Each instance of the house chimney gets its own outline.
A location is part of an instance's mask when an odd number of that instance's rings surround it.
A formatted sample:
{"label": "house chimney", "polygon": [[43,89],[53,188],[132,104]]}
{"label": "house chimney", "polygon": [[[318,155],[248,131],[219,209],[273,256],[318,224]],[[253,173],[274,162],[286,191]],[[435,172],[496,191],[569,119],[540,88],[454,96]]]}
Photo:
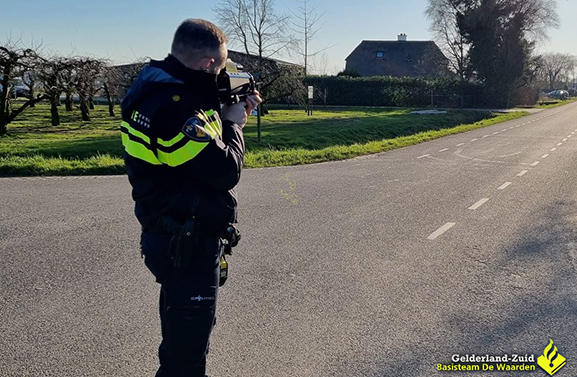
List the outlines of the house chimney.
{"label": "house chimney", "polygon": [[407,35],[404,33],[402,33],[398,35],[398,41],[401,42],[406,42],[407,40]]}

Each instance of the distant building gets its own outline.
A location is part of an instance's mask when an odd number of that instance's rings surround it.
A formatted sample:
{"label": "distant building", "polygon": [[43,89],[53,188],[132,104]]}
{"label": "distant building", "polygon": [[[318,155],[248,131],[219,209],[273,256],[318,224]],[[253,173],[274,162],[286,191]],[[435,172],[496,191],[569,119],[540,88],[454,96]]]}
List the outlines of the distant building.
{"label": "distant building", "polygon": [[[124,98],[124,97],[129,86],[136,77],[141,69],[149,62],[138,63],[119,65],[115,66],[123,80],[122,80],[125,84],[121,85],[119,98]],[[253,73],[253,68],[257,66],[259,57],[255,55],[248,55],[239,51],[228,50],[228,58],[244,67],[244,70]],[[268,70],[279,70],[285,68],[290,68],[300,70],[304,70],[304,66],[276,59],[268,58],[263,58],[263,63]]]}
{"label": "distant building", "polygon": [[[237,63],[243,66],[245,71],[252,71],[258,64],[259,57],[256,55],[248,54],[232,50],[228,50],[228,58]],[[270,58],[262,58],[264,64],[268,70],[276,70],[286,68],[290,68],[298,70],[304,70],[304,66],[297,64],[276,59]]]}
{"label": "distant building", "polygon": [[383,76],[436,77],[448,75],[448,61],[434,41],[407,41],[407,34],[400,34],[396,41],[387,40],[375,41],[363,40],[351,53],[346,59],[346,71],[357,73],[362,76]]}

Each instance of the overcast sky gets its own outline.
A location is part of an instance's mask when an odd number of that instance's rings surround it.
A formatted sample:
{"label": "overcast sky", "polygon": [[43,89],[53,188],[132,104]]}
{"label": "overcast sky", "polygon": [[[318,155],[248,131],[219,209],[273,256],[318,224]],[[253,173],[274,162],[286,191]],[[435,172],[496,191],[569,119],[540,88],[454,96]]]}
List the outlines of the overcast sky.
{"label": "overcast sky", "polygon": [[[17,39],[21,37],[24,43],[29,44],[32,38],[42,43],[44,50],[66,55],[73,54],[108,58],[117,63],[127,63],[138,57],[148,56],[154,59],[161,59],[168,53],[172,36],[176,27],[184,18],[201,18],[216,22],[213,1],[185,0],[139,0],[119,1],[101,0],[97,2],[73,0],[28,0],[24,1],[11,1],[8,10],[0,13],[0,28],[4,33],[0,38],[0,42],[5,42],[7,38]],[[312,49],[333,46],[326,51],[326,65],[322,72],[335,73],[344,68],[345,58],[363,39],[376,40],[395,40],[398,33],[406,33],[409,40],[432,40],[427,19],[423,16],[428,0],[356,0],[310,0],[312,4],[317,4],[320,12],[325,12],[322,21],[324,25],[312,43]],[[539,52],[552,51],[577,55],[577,0],[557,0],[561,27],[549,31],[550,40],[540,45]],[[276,0],[276,11],[287,13],[299,6],[297,0]],[[320,64],[321,59],[317,59],[316,65]],[[289,60],[287,56],[278,56]]]}

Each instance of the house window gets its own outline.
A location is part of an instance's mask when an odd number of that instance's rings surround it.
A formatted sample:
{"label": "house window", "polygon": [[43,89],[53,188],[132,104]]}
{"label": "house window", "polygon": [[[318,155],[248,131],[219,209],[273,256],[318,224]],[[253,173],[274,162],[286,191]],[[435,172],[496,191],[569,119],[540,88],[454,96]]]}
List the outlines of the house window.
{"label": "house window", "polygon": [[384,54],[383,51],[377,51],[376,54],[376,58],[379,59],[383,59]]}

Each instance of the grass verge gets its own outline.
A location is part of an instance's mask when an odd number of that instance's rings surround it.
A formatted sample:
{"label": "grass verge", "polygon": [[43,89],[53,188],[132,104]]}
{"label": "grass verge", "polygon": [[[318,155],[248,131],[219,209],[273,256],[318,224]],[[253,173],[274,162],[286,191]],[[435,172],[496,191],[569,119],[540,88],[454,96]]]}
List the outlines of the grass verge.
{"label": "grass verge", "polygon": [[[304,164],[337,160],[386,151],[419,143],[449,135],[463,132],[518,118],[528,113],[523,112],[500,114],[452,111],[441,115],[412,115],[409,109],[344,108],[327,111],[316,111],[314,115],[308,118],[303,110],[275,110],[263,118],[262,131],[262,142],[257,142],[256,118],[252,117],[244,130],[247,152],[245,159],[245,167],[250,168]],[[48,106],[41,105],[27,112],[9,127],[9,134],[0,138],[0,176],[75,175],[123,174],[122,146],[118,129],[120,117],[108,117],[105,106],[97,106],[93,113],[93,120],[89,122],[80,121],[78,112],[61,112],[62,124],[57,127],[50,126]]]}
{"label": "grass verge", "polygon": [[492,118],[480,121],[470,124],[460,125],[455,127],[421,132],[411,135],[362,143],[357,143],[350,145],[341,145],[328,147],[318,150],[296,149],[292,149],[280,151],[263,151],[253,152],[249,151],[245,156],[245,165],[252,168],[263,167],[295,165],[340,160],[397,149],[454,134],[461,133],[519,118],[529,114],[526,112],[516,112],[498,115]]}

